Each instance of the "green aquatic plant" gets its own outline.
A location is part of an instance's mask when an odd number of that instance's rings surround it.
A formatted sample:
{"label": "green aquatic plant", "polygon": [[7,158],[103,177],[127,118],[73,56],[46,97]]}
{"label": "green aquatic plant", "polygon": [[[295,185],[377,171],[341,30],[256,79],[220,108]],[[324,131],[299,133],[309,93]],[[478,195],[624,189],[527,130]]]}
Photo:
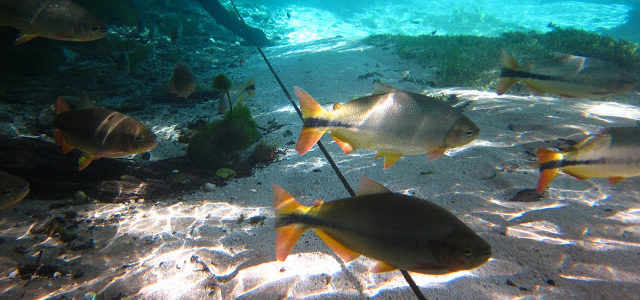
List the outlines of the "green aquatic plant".
{"label": "green aquatic plant", "polygon": [[252,117],[249,108],[244,105],[238,105],[233,111],[233,116],[231,111],[227,112],[222,119],[216,120],[208,124],[191,138],[187,148],[186,154],[189,159],[200,162],[207,162],[219,166],[227,165],[233,160],[235,155],[240,151],[244,150],[254,143],[259,138],[258,126]]}
{"label": "green aquatic plant", "polygon": [[[222,92],[226,92],[227,98],[229,102],[229,108],[231,113],[230,116],[233,116],[233,109],[229,92],[229,88],[230,88],[232,84],[230,80],[222,73],[220,73],[215,77],[214,77],[212,81],[211,86],[215,89]],[[219,100],[223,102],[223,99]]]}
{"label": "green aquatic plant", "polygon": [[531,32],[508,32],[496,37],[461,35],[454,36],[436,35],[407,36],[403,35],[373,35],[366,38],[367,42],[375,46],[385,47],[392,46],[399,55],[406,58],[414,59],[425,66],[437,66],[439,71],[436,82],[437,86],[468,86],[485,90],[496,84],[499,78],[499,52],[502,47],[512,53],[520,61],[538,61],[550,57],[552,52],[560,52],[603,59],[617,64],[624,68],[631,70],[637,78],[640,73],[640,52],[638,44],[623,40],[619,40],[578,29],[565,29],[554,27],[552,31],[545,33]]}

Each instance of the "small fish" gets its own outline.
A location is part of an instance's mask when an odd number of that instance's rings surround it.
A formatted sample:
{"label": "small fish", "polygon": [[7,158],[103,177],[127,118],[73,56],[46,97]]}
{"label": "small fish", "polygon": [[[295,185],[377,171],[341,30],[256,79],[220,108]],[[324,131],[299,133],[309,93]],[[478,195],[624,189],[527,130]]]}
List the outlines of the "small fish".
{"label": "small fish", "polygon": [[427,201],[415,197],[391,192],[383,186],[366,177],[361,176],[357,196],[328,202],[317,201],[313,206],[309,207],[300,204],[280,186],[273,184],[274,206],[276,213],[276,256],[279,261],[284,261],[303,232],[312,228],[321,239],[339,256],[346,262],[350,262],[362,254],[379,262],[370,272],[376,273],[391,271],[398,269],[428,274],[442,274],[475,268],[485,263],[491,256],[491,246],[452,214],[443,208]]}
{"label": "small fish", "polygon": [[19,34],[14,44],[21,44],[27,42],[36,37],[40,36],[51,39],[69,41],[90,41],[99,39],[107,35],[106,27],[92,14],[72,1],[66,0],[0,0],[0,26],[10,26],[20,30]]}
{"label": "small fish", "polygon": [[136,120],[122,113],[108,109],[95,107],[71,111],[65,99],[61,97],[56,101],[55,134],[56,144],[60,145],[64,154],[76,148],[84,152],[79,160],[79,170],[86,168],[92,161],[103,157],[118,158],[151,150],[157,146],[156,137],[149,129]]}
{"label": "small fish", "polygon": [[18,203],[25,198],[28,194],[30,190],[30,186],[28,182],[18,177],[0,170],[0,210],[5,209],[14,205]]}
{"label": "small fish", "polygon": [[347,155],[354,149],[370,149],[379,151],[377,157],[384,157],[384,170],[390,167],[403,155],[427,154],[429,161],[437,159],[448,149],[462,146],[476,139],[480,129],[469,119],[458,110],[434,98],[420,94],[400,91],[377,81],[372,95],[359,98],[343,104],[335,104],[333,111],[325,111],[304,89],[293,87],[300,102],[304,123],[295,148],[301,156],[305,153],[321,138],[325,131],[331,131],[331,136]]}
{"label": "small fish", "polygon": [[186,99],[195,91],[196,87],[196,81],[195,77],[191,71],[185,64],[179,64],[174,66],[173,74],[171,80],[169,84],[169,88],[170,92]]}
{"label": "small fish", "polygon": [[637,81],[632,75],[613,64],[599,59],[560,53],[554,53],[552,58],[545,62],[525,68],[521,67],[510,54],[501,49],[500,62],[502,67],[501,72],[501,78],[497,86],[497,94],[502,95],[517,82],[521,81],[536,95],[549,93],[564,97],[599,97],[608,95],[625,93],[637,85]]}
{"label": "small fish", "polygon": [[537,187],[537,192],[542,193],[546,187],[553,179],[560,170],[580,180],[591,178],[608,178],[612,185],[627,177],[640,176],[640,127],[614,127],[601,130],[599,134],[586,138],[581,142],[571,147],[566,152],[558,153],[541,147],[537,152],[538,164],[540,168],[540,175]]}

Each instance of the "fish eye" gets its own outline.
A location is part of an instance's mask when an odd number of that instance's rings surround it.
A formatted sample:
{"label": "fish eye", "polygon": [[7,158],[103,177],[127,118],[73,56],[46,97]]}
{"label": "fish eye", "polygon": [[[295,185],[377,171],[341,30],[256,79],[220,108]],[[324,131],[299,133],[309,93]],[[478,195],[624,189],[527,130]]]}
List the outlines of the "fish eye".
{"label": "fish eye", "polygon": [[137,136],[135,137],[135,141],[140,142],[144,141],[144,136],[140,135],[141,136]]}
{"label": "fish eye", "polygon": [[473,135],[473,131],[472,130],[468,130],[464,133],[468,136],[472,136]]}
{"label": "fish eye", "polygon": [[8,189],[4,189],[2,192],[3,196],[6,196],[7,197],[12,195],[12,190],[7,188]]}
{"label": "fish eye", "polygon": [[467,248],[463,250],[463,255],[466,257],[471,257],[473,253],[471,249]]}
{"label": "fish eye", "polygon": [[99,31],[102,29],[100,27],[96,26],[92,27],[92,30],[95,31]]}

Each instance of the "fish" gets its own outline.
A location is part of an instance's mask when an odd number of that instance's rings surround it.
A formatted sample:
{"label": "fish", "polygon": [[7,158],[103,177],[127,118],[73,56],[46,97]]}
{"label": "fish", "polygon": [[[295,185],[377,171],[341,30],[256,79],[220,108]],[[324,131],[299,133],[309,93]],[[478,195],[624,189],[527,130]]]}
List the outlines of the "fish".
{"label": "fish", "polygon": [[304,231],[312,228],[324,243],[347,263],[363,255],[378,261],[370,271],[374,273],[388,272],[398,269],[427,274],[443,274],[475,268],[487,262],[492,254],[491,246],[471,229],[446,209],[420,198],[392,192],[380,184],[361,175],[357,196],[326,202],[318,200],[311,206],[305,206],[301,204],[283,188],[277,184],[273,184],[276,236],[276,256],[279,261],[285,261],[297,241]]}
{"label": "fish", "polygon": [[186,99],[195,91],[196,87],[196,81],[195,77],[191,71],[186,65],[182,64],[178,64],[174,66],[172,77],[169,84],[169,88],[170,92],[177,95],[182,98]]}
{"label": "fish", "polygon": [[592,178],[608,178],[611,184],[615,184],[628,177],[640,176],[640,127],[612,127],[602,129],[598,134],[590,136],[562,153],[543,148],[538,149],[537,153],[538,165],[540,169],[540,174],[537,186],[537,191],[540,195],[560,171],[581,180]]}
{"label": "fish", "polygon": [[30,191],[30,186],[28,182],[21,178],[11,174],[5,172],[0,169],[0,210],[8,208],[20,202],[27,196]]}
{"label": "fish", "polygon": [[296,144],[296,150],[301,156],[309,151],[326,131],[330,131],[332,137],[343,150],[347,154],[356,149],[369,149],[378,151],[376,158],[384,156],[384,169],[388,169],[403,155],[427,154],[428,159],[432,161],[442,156],[447,149],[463,146],[476,139],[480,129],[460,111],[437,99],[420,94],[401,91],[377,81],[372,95],[358,98],[343,104],[335,104],[332,111],[325,110],[305,91],[298,87],[293,87],[300,103],[304,124]]}
{"label": "fish", "polygon": [[0,0],[0,26],[10,26],[19,30],[19,34],[14,43],[16,45],[25,43],[38,36],[55,40],[72,41],[91,41],[103,38],[107,35],[107,28],[99,21],[97,17],[82,7],[69,0]]}
{"label": "fish", "polygon": [[116,111],[104,108],[96,107],[77,110],[70,110],[68,104],[63,97],[59,97],[56,102],[55,131],[55,141],[62,149],[62,153],[65,154],[76,148],[83,152],[79,160],[78,170],[83,170],[93,161],[102,157],[119,158],[148,151],[157,146],[156,136],[150,129],[131,117]]}
{"label": "fish", "polygon": [[600,59],[555,52],[550,60],[524,68],[519,65],[512,55],[501,49],[500,59],[501,67],[501,77],[496,90],[498,95],[502,95],[516,83],[520,81],[537,95],[548,93],[557,95],[561,97],[599,97],[616,94],[622,94],[634,88],[637,84],[637,80],[628,72],[612,63]]}

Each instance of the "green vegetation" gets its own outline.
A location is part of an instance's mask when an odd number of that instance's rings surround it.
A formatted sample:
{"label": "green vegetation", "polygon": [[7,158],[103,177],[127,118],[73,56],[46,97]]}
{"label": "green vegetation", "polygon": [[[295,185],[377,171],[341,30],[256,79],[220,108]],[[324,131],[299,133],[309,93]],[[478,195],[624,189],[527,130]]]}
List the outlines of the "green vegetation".
{"label": "green vegetation", "polygon": [[442,86],[468,86],[486,90],[495,85],[499,79],[499,52],[501,48],[513,53],[518,62],[536,61],[550,57],[552,52],[559,52],[599,58],[615,63],[624,68],[631,70],[636,76],[640,75],[640,52],[638,44],[622,40],[617,40],[581,30],[573,29],[563,29],[555,27],[552,31],[543,34],[535,32],[509,32],[497,37],[467,36],[462,35],[456,36],[423,35],[419,36],[387,35],[374,35],[367,38],[367,42],[376,46],[383,46],[394,45],[397,53],[403,57],[413,59],[426,66],[436,66],[439,70],[437,85]]}
{"label": "green vegetation", "polygon": [[254,143],[259,138],[258,126],[252,117],[249,108],[244,105],[237,105],[233,111],[233,115],[228,111],[223,118],[212,122],[195,134],[188,145],[186,153],[188,158],[195,161],[210,163],[216,166],[221,166],[230,165],[237,157],[238,152],[244,150]]}

